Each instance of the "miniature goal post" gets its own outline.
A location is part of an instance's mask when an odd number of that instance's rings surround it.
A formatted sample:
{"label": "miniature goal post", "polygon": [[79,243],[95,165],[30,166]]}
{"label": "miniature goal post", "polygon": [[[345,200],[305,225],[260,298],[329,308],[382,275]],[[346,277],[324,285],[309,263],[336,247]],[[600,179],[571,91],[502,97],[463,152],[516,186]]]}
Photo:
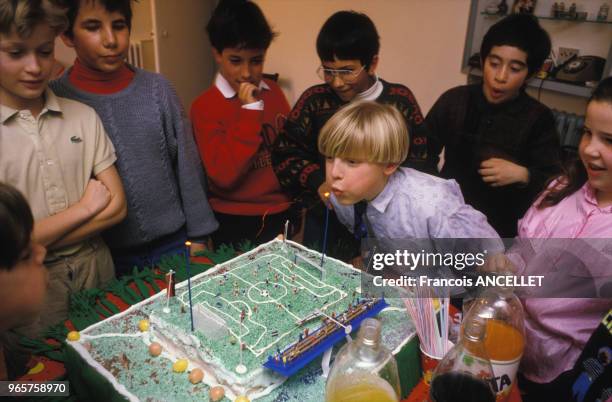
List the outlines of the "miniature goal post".
{"label": "miniature goal post", "polygon": [[219,339],[228,335],[228,329],[225,320],[220,317],[215,313],[203,305],[199,304],[193,308],[194,324],[195,329],[203,333],[207,337],[213,339]]}

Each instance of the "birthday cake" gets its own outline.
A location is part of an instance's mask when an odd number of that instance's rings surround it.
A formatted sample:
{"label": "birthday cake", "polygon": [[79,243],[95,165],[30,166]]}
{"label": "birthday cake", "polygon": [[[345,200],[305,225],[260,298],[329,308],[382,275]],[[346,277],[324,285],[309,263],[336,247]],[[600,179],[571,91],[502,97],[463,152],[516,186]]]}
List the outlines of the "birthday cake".
{"label": "birthday cake", "polygon": [[356,329],[362,319],[386,309],[380,316],[383,322],[395,322],[390,341],[396,352],[414,333],[399,302],[390,309],[382,298],[361,293],[361,272],[351,266],[308,249],[291,241],[274,240],[175,286],[174,295],[164,290],[124,311],[82,331],[67,344],[92,368],[107,380],[118,394],[129,400],[205,400],[211,396],[211,400],[246,398],[250,400],[267,400],[281,392],[283,383],[311,361]]}

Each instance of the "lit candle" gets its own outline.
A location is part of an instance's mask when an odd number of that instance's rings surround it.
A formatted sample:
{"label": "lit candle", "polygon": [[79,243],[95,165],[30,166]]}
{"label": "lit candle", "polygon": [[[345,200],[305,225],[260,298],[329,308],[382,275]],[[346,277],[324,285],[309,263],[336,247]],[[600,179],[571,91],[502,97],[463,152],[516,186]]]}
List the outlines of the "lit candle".
{"label": "lit candle", "polygon": [[327,235],[328,229],[329,218],[330,208],[329,201],[330,193],[325,191],[324,195],[326,199],[325,205],[326,209],[326,213],[324,231],[323,244],[322,251],[321,264],[321,268],[323,265],[326,250]]}

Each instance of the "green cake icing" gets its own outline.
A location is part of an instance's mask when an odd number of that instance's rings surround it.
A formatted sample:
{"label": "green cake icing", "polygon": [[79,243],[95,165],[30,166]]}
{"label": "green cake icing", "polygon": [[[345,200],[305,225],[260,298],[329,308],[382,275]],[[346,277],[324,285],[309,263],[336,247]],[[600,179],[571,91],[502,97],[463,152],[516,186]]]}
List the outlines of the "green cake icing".
{"label": "green cake icing", "polygon": [[[321,357],[315,360],[288,380],[262,366],[269,356],[296,341],[306,327],[311,331],[321,325],[321,318],[315,318],[299,326],[299,321],[320,310],[330,315],[344,311],[360,295],[361,273],[350,266],[327,256],[321,268],[321,255],[294,242],[274,240],[203,273],[191,279],[191,297],[196,325],[201,327],[192,332],[187,281],[177,284],[175,297],[168,299],[165,290],[121,313],[83,330],[79,341],[68,343],[85,361],[109,381],[125,399],[147,401],[164,400],[208,400],[209,386],[222,385],[226,391],[226,401],[246,394],[252,401],[290,401],[294,396],[301,401],[323,401],[325,379],[321,377]],[[378,316],[383,322],[383,339],[386,345],[397,352],[415,333],[400,300],[389,299],[390,307]],[[198,367],[205,371],[204,383],[193,385],[188,380],[188,373],[174,373],[171,366],[178,358],[188,358],[189,370]],[[162,356],[152,357],[147,349],[151,342],[159,342],[163,348]],[[139,330],[138,323],[144,319],[150,320],[150,330],[143,332]],[[245,372],[236,369],[242,365]],[[240,353],[241,342],[244,346]]]}

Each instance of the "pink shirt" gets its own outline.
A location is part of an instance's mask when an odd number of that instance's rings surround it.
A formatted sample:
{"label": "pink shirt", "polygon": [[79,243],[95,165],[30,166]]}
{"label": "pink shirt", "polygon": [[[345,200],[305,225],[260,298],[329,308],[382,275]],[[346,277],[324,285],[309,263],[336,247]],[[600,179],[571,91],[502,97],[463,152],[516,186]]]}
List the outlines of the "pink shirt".
{"label": "pink shirt", "polygon": [[[592,188],[587,184],[555,206],[537,210],[538,199],[519,222],[518,235],[521,239],[561,239],[546,243],[531,241],[535,255],[528,256],[524,253],[512,253],[508,255],[524,274],[534,274],[544,265],[550,267],[550,264],[527,264],[533,259],[546,254],[545,259],[552,261],[563,252],[572,252],[596,278],[609,273],[612,268],[612,206],[599,208]],[[525,315],[526,348],[523,357],[521,369],[528,379],[541,383],[549,382],[565,371],[571,369],[590,336],[612,304],[612,299],[563,298],[532,298],[523,300]],[[611,241],[586,241],[583,246],[570,240],[575,238],[596,239],[610,238]],[[555,250],[541,248],[544,244],[562,246]],[[562,247],[565,240],[567,248]]]}

